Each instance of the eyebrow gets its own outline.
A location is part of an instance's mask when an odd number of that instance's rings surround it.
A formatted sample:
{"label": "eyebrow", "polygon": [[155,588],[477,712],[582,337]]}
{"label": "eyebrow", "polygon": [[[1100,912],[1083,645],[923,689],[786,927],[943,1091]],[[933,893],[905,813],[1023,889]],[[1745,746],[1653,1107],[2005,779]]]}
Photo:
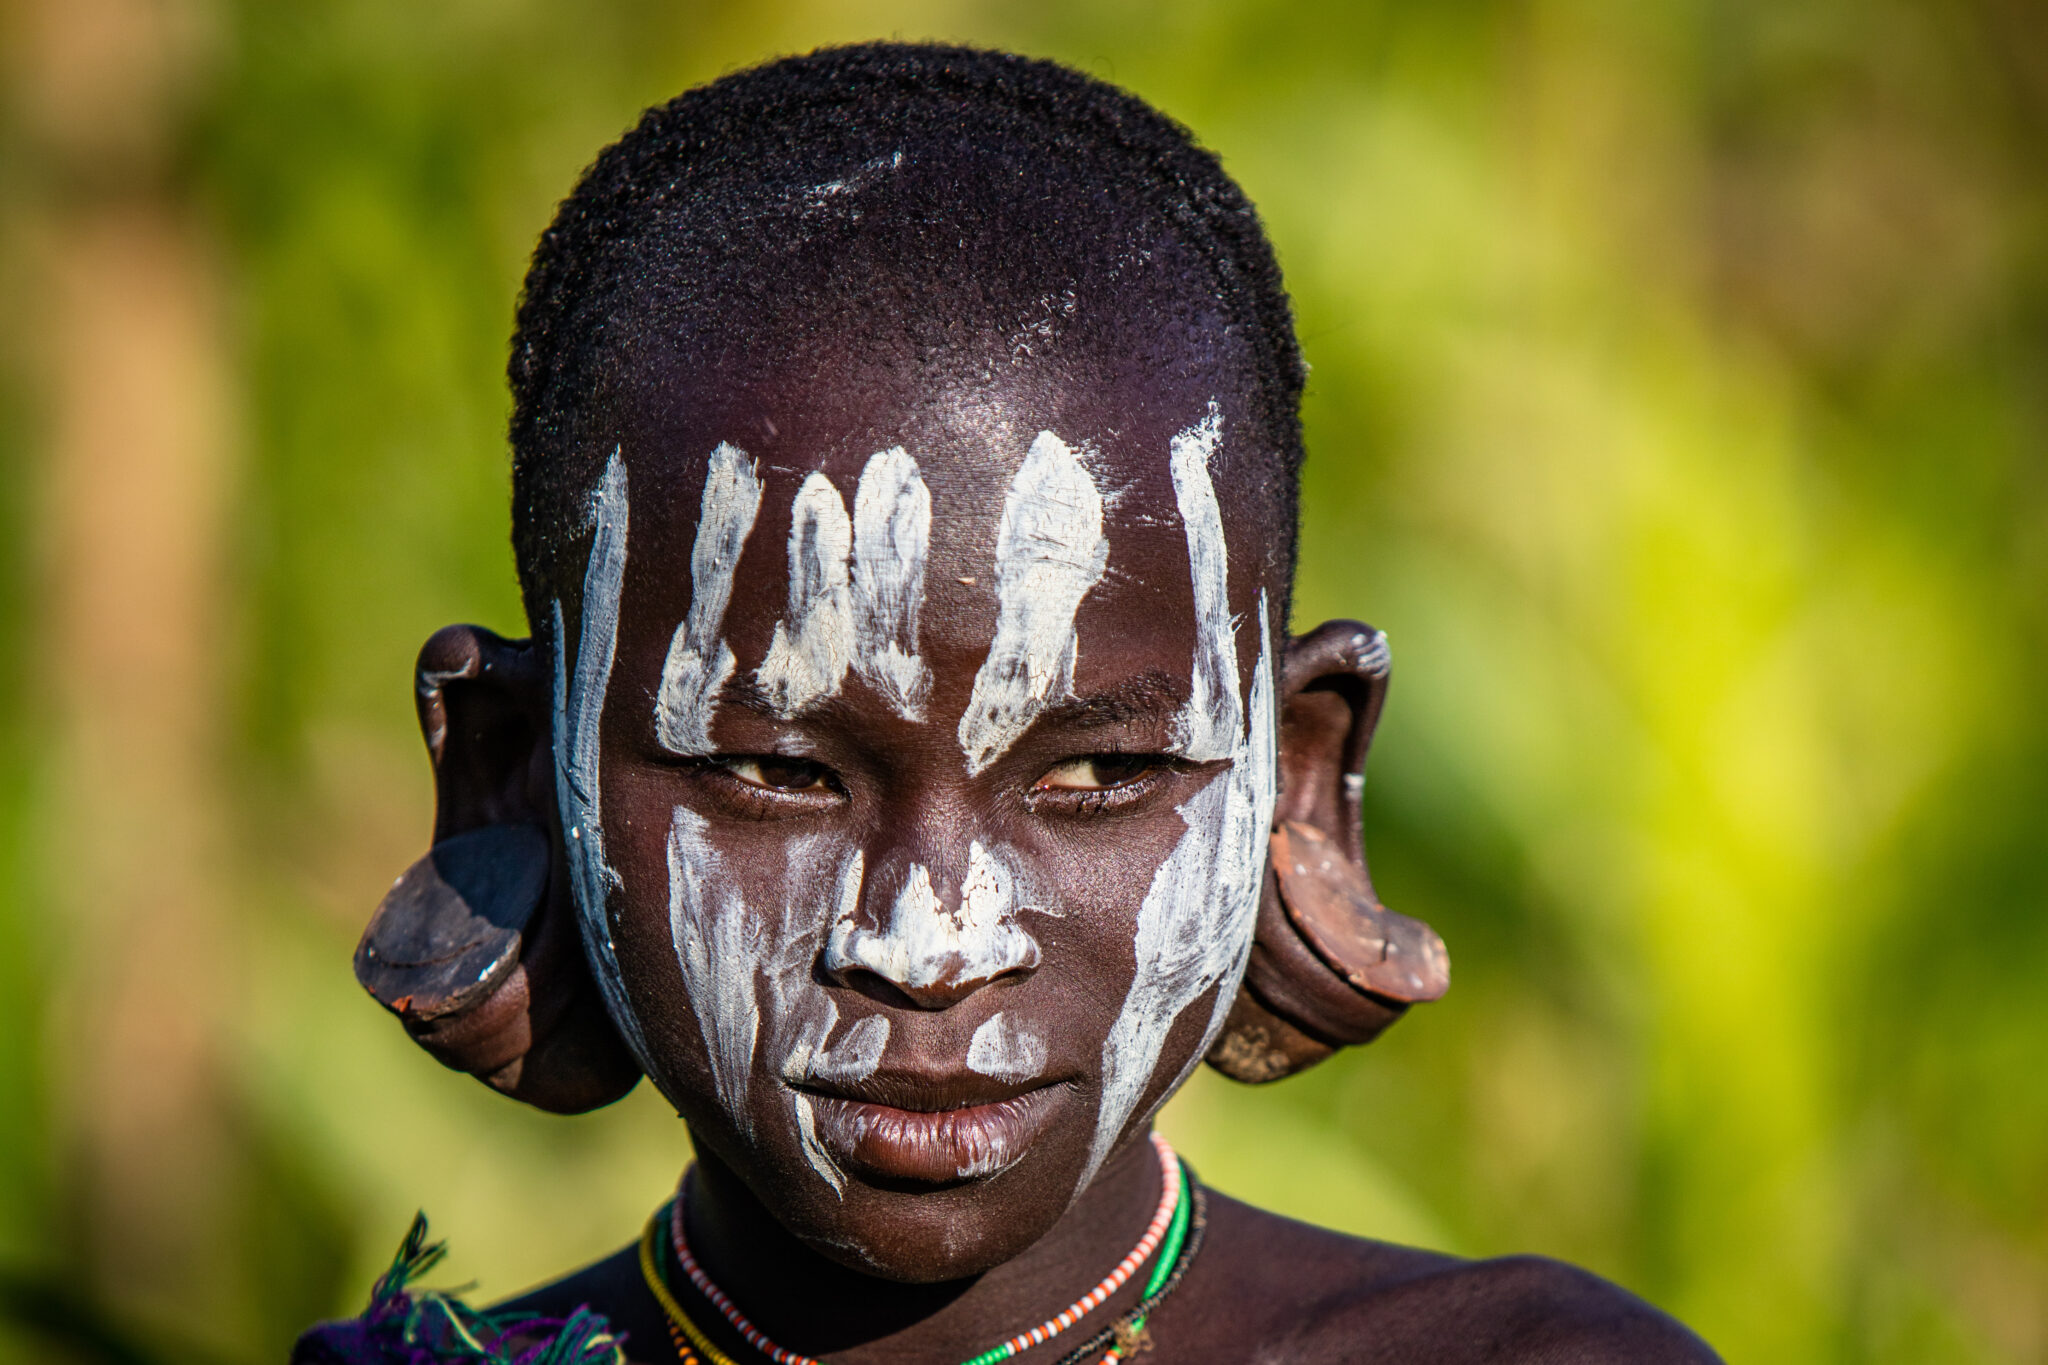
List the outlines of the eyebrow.
{"label": "eyebrow", "polygon": [[[1033,720],[1033,728],[1052,725],[1081,730],[1101,729],[1117,725],[1152,720],[1178,712],[1189,700],[1189,685],[1186,680],[1160,670],[1146,670],[1087,696],[1071,697],[1047,704]],[[742,675],[728,680],[720,698],[721,704],[735,706],[775,721],[782,719],[765,690],[750,676]],[[806,708],[806,714],[813,715],[830,710],[842,698],[836,696]]]}
{"label": "eyebrow", "polygon": [[1083,697],[1071,697],[1046,705],[1037,718],[1034,726],[1055,725],[1084,730],[1157,719],[1163,714],[1175,714],[1189,700],[1188,682],[1159,670],[1149,670],[1122,680],[1100,692]]}

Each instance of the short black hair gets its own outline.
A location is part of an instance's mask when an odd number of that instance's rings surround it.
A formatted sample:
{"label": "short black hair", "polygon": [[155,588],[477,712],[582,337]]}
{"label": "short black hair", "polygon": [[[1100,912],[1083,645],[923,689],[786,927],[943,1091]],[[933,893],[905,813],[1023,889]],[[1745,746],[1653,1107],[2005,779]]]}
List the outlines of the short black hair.
{"label": "short black hair", "polygon": [[[891,277],[920,357],[958,347],[965,312],[1036,309],[1046,336],[1059,324],[1058,282],[1080,256],[1137,308],[1157,310],[1168,293],[1181,331],[1232,348],[1260,453],[1258,476],[1290,581],[1297,533],[1304,367],[1277,261],[1251,202],[1190,131],[1131,94],[1054,62],[968,47],[875,42],[821,50],[736,72],[651,109],[587,169],[538,243],[517,309],[510,363],[514,551],[530,621],[540,624],[553,601],[578,598],[590,498],[612,446],[596,412],[635,346],[673,344],[678,313],[752,319],[792,307],[875,311],[876,276]],[[866,180],[858,208],[833,208],[836,193]]]}

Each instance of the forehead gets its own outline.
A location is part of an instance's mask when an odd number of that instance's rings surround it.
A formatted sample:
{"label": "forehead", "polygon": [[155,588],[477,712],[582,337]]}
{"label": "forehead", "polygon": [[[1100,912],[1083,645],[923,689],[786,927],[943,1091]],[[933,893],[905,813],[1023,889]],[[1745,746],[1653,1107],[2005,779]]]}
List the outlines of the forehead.
{"label": "forehead", "polygon": [[[1228,486],[1233,443],[1254,439],[1219,366],[1186,364],[1164,370],[1117,363],[1011,366],[994,379],[968,367],[911,375],[888,359],[844,347],[835,354],[794,357],[775,372],[723,380],[714,391],[679,376],[646,392],[620,433],[631,482],[631,545],[621,612],[647,629],[671,628],[691,609],[691,568],[709,454],[722,443],[743,450],[762,487],[758,512],[734,572],[724,632],[743,669],[760,662],[790,601],[791,534],[806,481],[821,473],[851,513],[865,472],[877,453],[900,447],[916,464],[932,508],[919,637],[939,690],[981,665],[996,627],[999,604],[995,572],[1004,508],[1033,442],[1049,432],[1071,450],[1101,499],[1107,566],[1076,612],[1076,689],[1082,692],[1151,671],[1184,677],[1197,632],[1187,539],[1169,459],[1174,440],[1214,414],[1221,427],[1211,471],[1223,510],[1231,611],[1241,618],[1252,611],[1261,586],[1277,601],[1285,585],[1268,581],[1275,563],[1267,515],[1243,515]],[[1241,670],[1256,656],[1249,632],[1240,633]]]}

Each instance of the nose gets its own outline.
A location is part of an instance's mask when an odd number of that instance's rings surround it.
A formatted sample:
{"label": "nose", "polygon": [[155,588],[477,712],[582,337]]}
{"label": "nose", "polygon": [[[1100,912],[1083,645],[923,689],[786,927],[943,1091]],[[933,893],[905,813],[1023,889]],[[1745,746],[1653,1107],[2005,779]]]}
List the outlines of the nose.
{"label": "nose", "polygon": [[[909,862],[899,877],[870,880],[857,906],[837,919],[828,938],[824,963],[826,974],[839,983],[872,995],[903,999],[919,1009],[941,1010],[958,1003],[995,980],[1029,975],[1040,963],[1040,945],[1018,921],[1017,877],[1005,858],[976,841],[970,847],[966,870],[953,897],[943,899],[927,863]],[[886,903],[886,927],[877,911]]]}

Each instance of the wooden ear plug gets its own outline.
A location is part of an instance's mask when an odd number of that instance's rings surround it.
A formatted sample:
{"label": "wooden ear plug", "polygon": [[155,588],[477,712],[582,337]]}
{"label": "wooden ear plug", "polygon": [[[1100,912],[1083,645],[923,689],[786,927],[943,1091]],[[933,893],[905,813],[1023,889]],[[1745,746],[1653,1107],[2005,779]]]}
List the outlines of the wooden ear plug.
{"label": "wooden ear plug", "polygon": [[1289,821],[1277,827],[1270,838],[1268,882],[1242,989],[1207,1060],[1226,1074],[1248,1083],[1265,1083],[1306,1069],[1343,1047],[1371,1041],[1413,1004],[1438,1000],[1449,987],[1449,958],[1441,938],[1425,923],[1389,910],[1376,897],[1365,873],[1336,842],[1310,824]]}
{"label": "wooden ear plug", "polygon": [[505,984],[519,960],[523,937],[546,892],[549,872],[548,843],[541,831],[529,824],[488,825],[442,841],[397,879],[378,907],[355,952],[354,969],[360,985],[411,1029],[463,1014],[484,1001]]}

